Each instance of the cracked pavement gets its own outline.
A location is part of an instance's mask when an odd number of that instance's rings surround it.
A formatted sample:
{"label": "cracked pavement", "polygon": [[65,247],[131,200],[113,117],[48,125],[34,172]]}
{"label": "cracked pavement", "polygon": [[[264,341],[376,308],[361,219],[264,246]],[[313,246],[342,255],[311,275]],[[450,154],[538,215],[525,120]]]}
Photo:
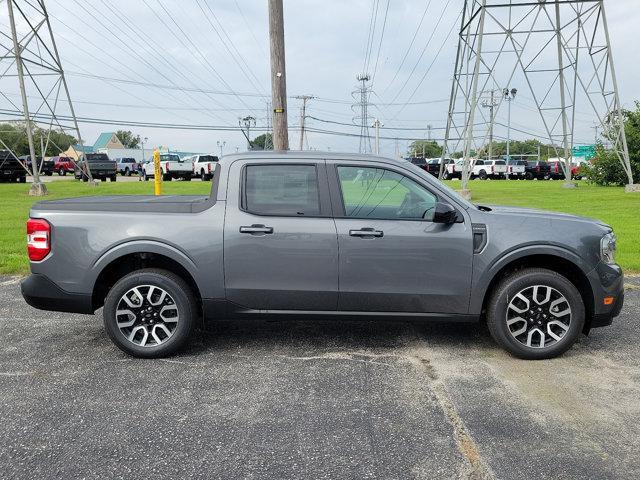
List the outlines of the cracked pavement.
{"label": "cracked pavement", "polygon": [[377,478],[381,479],[432,478],[640,478],[638,443],[640,436],[640,278],[629,279],[625,309],[612,327],[595,330],[561,358],[543,362],[527,362],[511,358],[494,344],[484,326],[395,321],[291,320],[220,322],[211,333],[195,336],[190,348],[178,356],[158,361],[132,359],[113,347],[102,328],[101,317],[36,311],[22,301],[17,279],[0,276],[0,478],[315,478]]}

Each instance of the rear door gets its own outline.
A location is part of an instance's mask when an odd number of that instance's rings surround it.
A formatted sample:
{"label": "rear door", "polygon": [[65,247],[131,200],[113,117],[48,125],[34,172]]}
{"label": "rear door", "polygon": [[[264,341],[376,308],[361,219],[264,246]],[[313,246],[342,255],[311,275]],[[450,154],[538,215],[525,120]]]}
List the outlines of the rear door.
{"label": "rear door", "polygon": [[290,160],[270,163],[255,163],[245,160],[239,160],[230,165],[224,233],[224,256],[226,295],[227,299],[244,308],[263,310],[292,310],[335,311],[337,307],[338,289],[338,251],[336,227],[332,217],[324,160],[311,162]]}
{"label": "rear door", "polygon": [[328,161],[328,169],[338,236],[340,294],[337,309],[344,311],[358,311],[466,314],[468,310],[472,268],[472,229],[468,218],[459,207],[465,222],[446,225],[431,222],[437,200],[446,200],[439,192],[411,172],[376,162],[342,163],[338,161]]}

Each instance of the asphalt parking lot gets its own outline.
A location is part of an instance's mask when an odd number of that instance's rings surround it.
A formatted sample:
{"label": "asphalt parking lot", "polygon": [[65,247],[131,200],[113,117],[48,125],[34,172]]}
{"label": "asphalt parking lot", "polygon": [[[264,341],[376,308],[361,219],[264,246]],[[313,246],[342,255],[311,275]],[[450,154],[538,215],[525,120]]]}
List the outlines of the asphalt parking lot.
{"label": "asphalt parking lot", "polygon": [[21,299],[17,278],[0,277],[0,478],[250,478],[254,479],[319,478],[640,478],[640,278],[629,279],[625,309],[612,328],[596,330],[561,359],[530,363],[513,359],[496,347],[483,326],[429,324],[392,321],[291,321],[221,322],[213,332],[195,338],[189,350],[172,359],[149,361],[130,358],[112,346],[102,328],[100,317],[41,312],[28,307]]}

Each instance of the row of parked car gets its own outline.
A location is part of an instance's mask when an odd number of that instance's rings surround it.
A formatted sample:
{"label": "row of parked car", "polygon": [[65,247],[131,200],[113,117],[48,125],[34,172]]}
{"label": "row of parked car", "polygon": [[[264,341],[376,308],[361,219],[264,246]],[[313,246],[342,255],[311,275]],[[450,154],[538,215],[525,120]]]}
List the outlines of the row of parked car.
{"label": "row of parked car", "polygon": [[[533,180],[565,179],[564,162],[558,159],[552,159],[548,161],[536,160],[525,160],[511,159],[507,161],[499,159],[486,160],[478,159],[471,163],[471,179],[503,179],[507,178]],[[426,158],[409,158],[408,161],[438,178],[440,172],[441,158],[430,159]],[[443,179],[447,180],[456,178],[460,179],[462,175],[464,160],[444,159],[443,174]],[[573,163],[571,175],[575,179],[582,179],[579,165]]]}
{"label": "row of parked car", "polygon": [[[175,154],[160,154],[160,169],[163,181],[168,181],[181,178],[189,182],[194,177],[198,177],[205,181],[212,179],[216,164],[219,160],[217,156],[209,155],[195,155],[182,158]],[[155,165],[153,159],[149,159],[143,162],[139,163],[132,158],[120,158],[115,160],[117,172],[125,176],[136,175],[140,175],[142,179],[146,181],[154,178],[155,172]]]}
{"label": "row of parked car", "polygon": [[[105,181],[109,179],[113,182],[117,181],[118,173],[124,176],[138,175],[145,181],[154,178],[155,170],[153,158],[139,163],[133,158],[118,158],[111,160],[106,153],[89,153],[82,156],[81,160],[74,162],[70,157],[56,156],[43,160],[41,156],[36,157],[37,168],[41,175],[50,176],[56,174],[60,176],[73,175],[79,180],[88,181],[87,164],[94,179]],[[194,177],[199,177],[204,181],[212,179],[218,157],[211,155],[197,155],[181,158],[175,154],[160,154],[160,168],[163,181],[181,179],[189,181]],[[17,159],[7,150],[0,150],[0,179],[25,183],[27,173],[24,166],[31,170],[31,156],[21,156]]]}

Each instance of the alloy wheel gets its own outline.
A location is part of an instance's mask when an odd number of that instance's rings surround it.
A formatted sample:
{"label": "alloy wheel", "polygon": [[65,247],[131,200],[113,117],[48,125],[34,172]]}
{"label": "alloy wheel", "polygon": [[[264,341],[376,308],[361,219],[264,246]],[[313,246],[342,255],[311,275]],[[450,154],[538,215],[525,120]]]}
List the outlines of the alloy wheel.
{"label": "alloy wheel", "polygon": [[513,297],[507,306],[506,321],[509,332],[518,342],[527,347],[534,348],[547,348],[561,341],[569,330],[572,317],[571,307],[566,297],[555,288],[545,285],[535,285],[524,288]]}
{"label": "alloy wheel", "polygon": [[169,293],[160,287],[152,285],[140,285],[129,290],[120,298],[116,310],[116,321],[118,328],[128,341],[138,346],[147,347],[159,346],[169,340],[177,328],[179,320],[179,313],[177,305]]}

